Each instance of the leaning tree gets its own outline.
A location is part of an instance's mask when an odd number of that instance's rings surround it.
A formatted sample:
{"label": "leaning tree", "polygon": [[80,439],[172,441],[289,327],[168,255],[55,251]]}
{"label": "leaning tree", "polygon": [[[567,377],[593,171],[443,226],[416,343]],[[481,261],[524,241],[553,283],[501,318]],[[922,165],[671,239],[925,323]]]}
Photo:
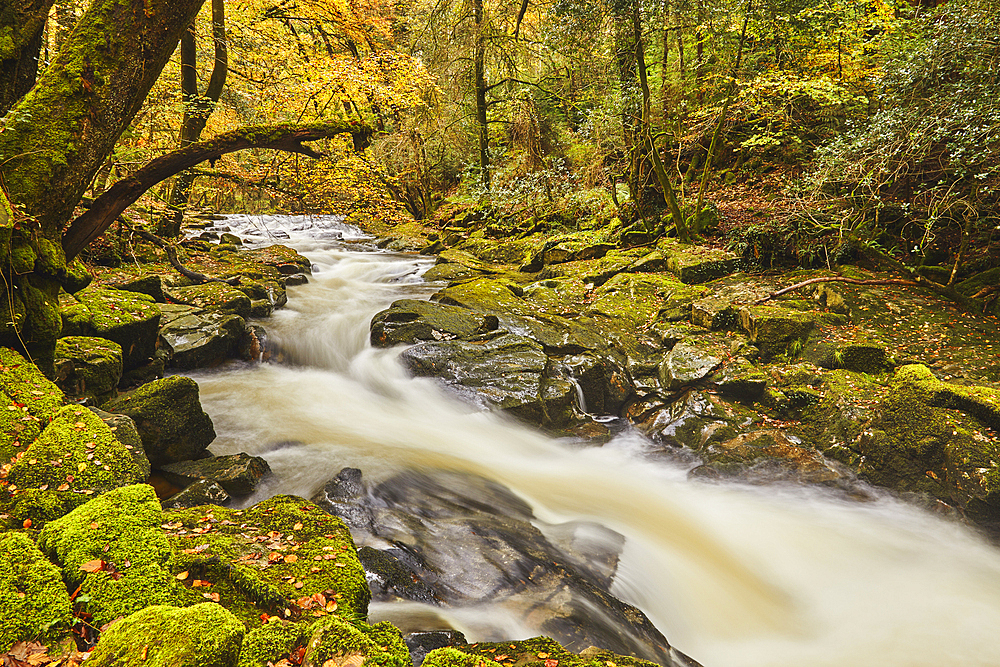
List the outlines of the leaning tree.
{"label": "leaning tree", "polygon": [[41,30],[53,0],[0,0],[0,113],[7,112],[0,122],[0,268],[4,290],[0,297],[0,345],[24,350],[44,371],[51,372],[55,342],[60,332],[59,291],[76,292],[89,282],[89,276],[75,257],[86,245],[103,233],[123,210],[151,186],[202,161],[245,148],[271,148],[317,156],[304,142],[350,132],[357,148],[365,145],[371,131],[358,121],[335,120],[323,123],[244,128],[163,155],[108,189],[79,216],[76,209],[93,178],[133,118],[204,0],[94,0],[54,59],[35,80]]}

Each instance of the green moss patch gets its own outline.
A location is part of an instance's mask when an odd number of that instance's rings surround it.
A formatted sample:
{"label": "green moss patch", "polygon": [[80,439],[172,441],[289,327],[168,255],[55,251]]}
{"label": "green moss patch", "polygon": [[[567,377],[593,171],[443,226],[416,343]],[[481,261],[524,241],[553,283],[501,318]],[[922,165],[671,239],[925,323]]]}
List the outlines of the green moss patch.
{"label": "green moss patch", "polygon": [[89,667],[236,667],[245,630],[243,624],[221,606],[208,602],[188,608],[179,608],[167,606],[152,606],[137,612],[113,625],[105,631],[87,661]]}
{"label": "green moss patch", "polygon": [[39,547],[51,558],[62,566],[64,578],[71,587],[80,587],[82,605],[99,626],[153,604],[182,605],[200,600],[182,586],[164,567],[171,553],[168,541],[160,529],[162,517],[159,502],[152,487],[145,485],[135,485],[112,491],[92,500],[59,519],[48,523],[39,537]]}
{"label": "green moss patch", "polygon": [[0,534],[0,637],[0,653],[6,652],[17,641],[37,640],[47,642],[68,632],[72,617],[70,600],[58,568],[48,561],[26,534],[10,532]]}
{"label": "green moss patch", "polygon": [[335,660],[339,665],[364,664],[373,667],[410,667],[412,664],[407,647],[403,640],[399,630],[386,621],[372,625],[362,622],[350,623],[338,617],[332,616],[315,622],[311,627],[311,636],[306,647],[304,659],[308,664],[321,665],[326,664],[328,660]]}
{"label": "green moss patch", "polygon": [[114,341],[120,345],[123,351],[123,364],[126,369],[134,368],[144,363],[154,354],[160,317],[160,311],[153,298],[148,295],[120,290],[91,288],[80,291],[62,302],[62,335],[99,337]]}
{"label": "green moss patch", "polygon": [[176,576],[186,572],[185,583],[201,594],[214,596],[251,628],[261,624],[261,615],[296,619],[315,615],[336,614],[355,621],[366,617],[370,593],[349,532],[340,519],[326,514],[311,502],[292,496],[276,496],[246,510],[239,511],[213,506],[167,511],[164,516],[167,536],[175,552],[167,566]]}
{"label": "green moss patch", "polygon": [[211,282],[188,287],[173,288],[168,291],[168,296],[177,303],[199,307],[207,310],[233,314],[246,318],[250,316],[251,306],[251,299],[241,290],[227,284],[219,282]]}
{"label": "green moss patch", "polygon": [[438,649],[430,652],[423,663],[424,667],[485,667],[490,664],[510,667],[652,667],[656,664],[638,658],[623,656],[592,647],[578,655],[570,652],[548,637],[539,637],[520,641],[490,643],[484,642]]}
{"label": "green moss patch", "polygon": [[126,447],[114,435],[106,424],[90,410],[80,406],[66,406],[59,411],[53,420],[11,467],[7,475],[9,499],[5,500],[9,512],[19,520],[31,519],[37,524],[60,517],[96,496],[116,488],[144,481],[143,472]]}
{"label": "green moss patch", "polygon": [[68,336],[56,341],[55,356],[56,382],[66,395],[75,398],[91,397],[99,402],[114,397],[122,374],[122,350],[119,344],[103,338]]}

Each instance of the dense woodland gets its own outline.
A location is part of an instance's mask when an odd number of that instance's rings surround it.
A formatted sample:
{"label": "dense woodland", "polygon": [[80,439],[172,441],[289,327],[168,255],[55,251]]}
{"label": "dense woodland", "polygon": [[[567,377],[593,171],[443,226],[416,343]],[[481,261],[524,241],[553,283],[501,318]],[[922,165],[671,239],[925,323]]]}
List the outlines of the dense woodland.
{"label": "dense woodland", "polygon": [[[997,216],[998,152],[1000,148],[1000,9],[994,0],[912,4],[875,1],[755,0],[633,2],[350,1],[326,0],[153,3],[139,16],[126,1],[62,2],[5,2],[0,18],[0,111],[5,111],[0,139],[5,203],[5,343],[47,347],[53,335],[29,316],[74,269],[52,256],[48,283],[23,253],[39,256],[61,243],[67,257],[115,262],[116,244],[106,239],[86,250],[130,203],[151,230],[175,237],[184,210],[334,212],[372,218],[431,221],[444,200],[485,207],[512,229],[573,228],[585,219],[617,217],[641,234],[700,239],[740,251],[757,270],[786,260],[822,267],[872,253],[904,274],[918,269],[944,293],[956,280],[991,267],[1000,235]],[[170,152],[220,134],[224,138],[184,155]]]}

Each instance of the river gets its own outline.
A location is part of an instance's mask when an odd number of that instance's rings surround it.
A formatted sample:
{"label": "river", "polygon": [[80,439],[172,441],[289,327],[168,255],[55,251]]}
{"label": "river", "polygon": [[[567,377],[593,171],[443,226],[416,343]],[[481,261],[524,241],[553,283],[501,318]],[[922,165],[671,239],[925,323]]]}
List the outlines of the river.
{"label": "river", "polygon": [[[362,469],[366,479],[379,480],[406,469],[466,471],[497,481],[530,504],[540,528],[573,522],[595,522],[625,537],[612,592],[642,610],[675,647],[710,667],[891,667],[1000,665],[1000,552],[969,529],[888,498],[860,503],[819,489],[787,485],[718,484],[687,479],[688,466],[656,455],[654,444],[628,431],[601,447],[550,439],[498,415],[478,411],[452,398],[432,380],[408,378],[397,361],[399,350],[375,350],[367,343],[370,318],[398,298],[427,298],[436,288],[419,278],[431,259],[356,248],[361,233],[330,218],[234,216],[221,222],[243,237],[293,246],[315,264],[310,284],[289,288],[289,304],[263,323],[292,363],[234,364],[194,375],[219,436],[211,448],[216,455],[242,451],[266,457],[275,474],[258,490],[257,499],[282,492],[310,497],[345,466]],[[468,635],[469,641],[533,636],[532,622],[486,603],[434,612]],[[402,620],[420,614],[420,604],[372,604],[372,617]]]}

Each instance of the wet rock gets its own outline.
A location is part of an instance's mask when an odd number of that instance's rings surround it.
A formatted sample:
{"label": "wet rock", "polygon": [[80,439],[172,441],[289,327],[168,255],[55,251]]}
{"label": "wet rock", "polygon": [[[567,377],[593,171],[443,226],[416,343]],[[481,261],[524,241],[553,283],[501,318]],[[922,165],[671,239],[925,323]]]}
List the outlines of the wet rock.
{"label": "wet rock", "polygon": [[170,365],[175,368],[183,369],[200,368],[212,366],[234,356],[239,344],[246,334],[246,324],[242,317],[236,315],[217,312],[210,312],[193,306],[179,305],[164,305],[163,309],[164,315],[164,324],[160,330],[160,338],[171,352]]}
{"label": "wet rock", "polygon": [[87,662],[95,667],[117,667],[148,664],[169,665],[176,667],[237,667],[241,644],[246,630],[243,624],[221,606],[212,602],[204,602],[187,608],[160,605],[147,607],[116,623],[102,633]]}
{"label": "wet rock", "polygon": [[28,534],[13,532],[0,533],[0,607],[3,611],[3,620],[0,624],[0,654],[5,653],[18,641],[38,641],[47,643],[69,633],[69,628],[73,620],[71,603],[59,569],[44,557]]}
{"label": "wet rock", "polygon": [[122,373],[122,353],[121,346],[112,341],[100,338],[69,336],[57,340],[55,351],[55,382],[67,396],[78,400],[88,398],[99,403],[111,398],[115,395]]}
{"label": "wet rock", "polygon": [[170,289],[167,294],[174,302],[197,307],[210,311],[237,315],[243,318],[250,317],[251,299],[238,288],[219,282],[209,282],[198,285]]}
{"label": "wet rock", "polygon": [[13,463],[6,477],[10,489],[17,489],[7,500],[0,501],[3,511],[15,517],[18,523],[30,518],[36,526],[64,515],[94,497],[120,487],[144,481],[143,471],[122,443],[118,441],[105,423],[94,413],[82,406],[66,406],[60,410],[19,459]]}
{"label": "wet rock", "polygon": [[401,549],[379,550],[365,546],[358,549],[358,556],[365,569],[367,582],[375,601],[389,601],[402,599],[433,604],[437,603],[434,591],[418,577],[424,566],[416,561],[415,557]]}
{"label": "wet rock", "polygon": [[481,341],[445,341],[433,343],[421,343],[404,351],[400,358],[407,370],[417,376],[439,377],[461,395],[478,404],[502,409],[530,423],[545,425],[562,426],[572,420],[576,393],[575,386],[565,380],[545,377],[548,359],[541,345],[531,339],[516,335],[502,333]]}
{"label": "wet rock", "polygon": [[296,273],[286,277],[284,280],[284,284],[286,287],[295,286],[306,284],[310,281],[304,273]]}
{"label": "wet rock", "polygon": [[730,362],[726,363],[711,377],[717,389],[724,394],[741,401],[752,402],[757,400],[761,397],[768,385],[768,379],[766,374],[744,357],[737,357]]}
{"label": "wet rock", "polygon": [[667,353],[659,367],[659,378],[662,386],[671,391],[675,391],[706,378],[731,355],[731,349],[723,339],[713,336],[691,336],[679,342]]}
{"label": "wet rock", "polygon": [[[505,660],[530,667],[542,667],[545,661],[550,660],[563,667],[594,667],[608,664],[623,667],[654,667],[654,663],[628,655],[617,654],[592,645],[574,654],[549,637],[543,636],[520,641],[483,642],[436,649],[426,656],[424,664],[428,667],[471,667],[495,660],[498,655],[509,656]],[[699,663],[666,644],[655,664],[667,667],[700,667]]]}
{"label": "wet rock", "polygon": [[195,507],[205,505],[224,505],[230,500],[230,496],[223,487],[213,480],[201,479],[194,482],[162,502],[162,508],[167,509],[175,509]]}
{"label": "wet rock", "polygon": [[[789,482],[845,486],[853,483],[853,476],[842,467],[824,457],[820,452],[789,437],[780,430],[756,430],[727,440],[711,444],[706,455],[709,461],[706,467],[724,476],[754,483]],[[691,471],[694,477],[707,477],[705,467]]]}
{"label": "wet rock", "polygon": [[635,386],[628,372],[610,356],[597,356],[590,353],[564,358],[561,365],[567,370],[568,374],[578,385],[583,397],[585,405],[581,405],[581,409],[591,414],[600,415],[618,415],[623,405],[635,392]]}
{"label": "wet rock", "polygon": [[242,239],[234,234],[228,233],[222,233],[219,238],[220,242],[226,244],[231,244],[237,246],[242,246],[243,244]]}
{"label": "wet rock", "polygon": [[188,461],[183,461],[162,465],[158,469],[169,482],[178,486],[185,487],[201,480],[215,481],[231,496],[246,496],[253,492],[258,482],[266,475],[270,473],[270,468],[263,458],[249,455],[243,452],[234,455],[218,456]]}
{"label": "wet rock", "polygon": [[[640,611],[612,597],[602,585],[608,580],[607,567],[608,549],[596,549],[592,541],[587,549],[578,538],[574,557],[553,544],[534,526],[530,506],[499,484],[477,476],[450,472],[400,473],[356,496],[373,518],[372,526],[351,525],[361,540],[391,540],[407,558],[396,560],[432,591],[435,599],[449,606],[473,605],[486,598],[535,622],[538,629],[579,650],[596,644],[626,654],[654,656],[663,662],[669,644]],[[600,553],[598,565],[583,567],[573,558],[585,558],[587,553]],[[592,575],[594,570],[604,572],[600,577]],[[577,533],[577,526],[565,532]]]}
{"label": "wet rock", "polygon": [[816,314],[768,304],[742,307],[739,313],[741,327],[747,334],[751,343],[757,346],[764,357],[769,358],[785,353],[798,354],[816,323]]}
{"label": "wet rock", "polygon": [[486,315],[461,307],[425,301],[407,299],[394,302],[390,308],[375,315],[371,323],[371,344],[376,347],[386,347],[402,344],[411,344],[421,341],[441,340],[455,338],[467,338],[498,329],[498,319],[492,315]]}
{"label": "wet rock", "polygon": [[71,296],[64,296],[61,302],[61,310],[64,336],[85,336],[103,338],[116,342],[121,346],[123,369],[128,370],[143,365],[153,356],[160,319],[160,310],[151,296],[134,292],[90,287]]}
{"label": "wet rock", "polygon": [[109,412],[124,414],[132,418],[136,425],[146,454],[154,467],[160,467],[169,463],[199,458],[216,436],[211,419],[201,408],[196,381],[180,376],[171,376],[144,385],[105,404],[102,408]]}
{"label": "wet rock", "polygon": [[901,491],[926,493],[964,510],[976,520],[994,522],[1000,519],[1000,446],[986,429],[1000,426],[1000,391],[984,387],[965,387],[938,381],[925,366],[907,365],[898,369],[878,409],[876,418],[853,445],[863,458],[860,462],[861,473],[873,483]]}

